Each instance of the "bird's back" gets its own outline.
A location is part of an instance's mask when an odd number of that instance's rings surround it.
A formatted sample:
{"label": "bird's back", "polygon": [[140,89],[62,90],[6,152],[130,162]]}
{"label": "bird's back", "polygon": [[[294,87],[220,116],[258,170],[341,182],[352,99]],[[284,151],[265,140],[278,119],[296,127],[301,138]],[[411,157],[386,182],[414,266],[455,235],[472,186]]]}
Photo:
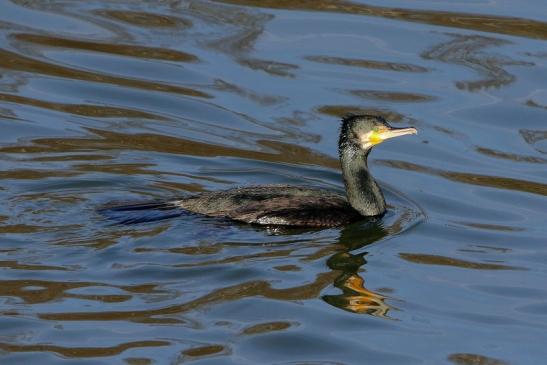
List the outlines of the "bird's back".
{"label": "bird's back", "polygon": [[224,217],[243,222],[256,224],[319,227],[344,225],[363,218],[358,212],[354,210],[343,196],[327,190],[285,185],[268,185],[237,188],[221,191],[203,193],[183,198],[172,203],[188,211],[214,217]]}

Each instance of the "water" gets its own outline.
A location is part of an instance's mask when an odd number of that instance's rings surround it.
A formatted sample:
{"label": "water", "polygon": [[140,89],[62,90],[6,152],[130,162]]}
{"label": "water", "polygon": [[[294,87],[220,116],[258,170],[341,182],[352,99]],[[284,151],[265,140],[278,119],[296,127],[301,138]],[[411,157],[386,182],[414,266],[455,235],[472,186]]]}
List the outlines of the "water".
{"label": "water", "polygon": [[[87,1],[10,1],[0,3],[0,251],[0,362],[8,364],[313,364],[542,364],[547,356],[547,227],[547,88],[547,9],[542,1],[353,1]],[[195,216],[134,225],[113,225],[96,212],[103,204],[158,199],[249,184],[290,183],[342,190],[336,147],[340,115],[363,110],[387,116],[396,126],[415,125],[420,134],[383,143],[372,153],[369,165],[385,190],[390,212],[380,221],[322,230],[265,229]]]}

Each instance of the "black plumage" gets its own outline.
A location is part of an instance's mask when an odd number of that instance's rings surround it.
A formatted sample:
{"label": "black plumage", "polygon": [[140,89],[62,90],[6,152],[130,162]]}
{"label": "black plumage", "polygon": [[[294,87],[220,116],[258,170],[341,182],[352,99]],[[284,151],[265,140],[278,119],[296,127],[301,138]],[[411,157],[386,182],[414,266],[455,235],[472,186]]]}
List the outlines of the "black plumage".
{"label": "black plumage", "polygon": [[[323,227],[344,225],[367,217],[380,216],[386,211],[386,205],[381,189],[368,170],[367,158],[373,146],[386,139],[405,134],[416,134],[415,128],[392,128],[382,117],[369,115],[358,115],[343,118],[339,141],[339,153],[346,191],[346,196],[328,190],[286,185],[272,185],[241,187],[220,191],[197,194],[163,204],[164,208],[181,208],[185,211],[213,217],[222,217],[253,224],[310,227]],[[113,208],[119,210],[133,211],[141,209],[139,205]],[[158,205],[153,205],[154,209],[159,209]]]}

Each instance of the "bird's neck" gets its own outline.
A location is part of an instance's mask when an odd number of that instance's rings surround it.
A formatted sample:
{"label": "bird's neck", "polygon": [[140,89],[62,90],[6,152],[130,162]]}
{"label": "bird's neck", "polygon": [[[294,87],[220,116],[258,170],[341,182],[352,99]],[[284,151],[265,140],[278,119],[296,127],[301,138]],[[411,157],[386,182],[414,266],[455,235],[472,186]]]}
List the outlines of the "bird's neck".
{"label": "bird's neck", "polygon": [[351,206],[363,216],[375,216],[383,214],[386,209],[385,199],[379,186],[368,170],[367,159],[369,151],[364,151],[359,148],[346,147],[340,150],[340,157],[347,197]]}

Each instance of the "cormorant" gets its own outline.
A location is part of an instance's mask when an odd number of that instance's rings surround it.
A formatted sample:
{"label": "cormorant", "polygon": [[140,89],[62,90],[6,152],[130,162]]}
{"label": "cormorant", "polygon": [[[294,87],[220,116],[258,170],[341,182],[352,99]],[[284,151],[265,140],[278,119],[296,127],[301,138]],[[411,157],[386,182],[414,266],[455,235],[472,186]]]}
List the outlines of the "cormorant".
{"label": "cormorant", "polygon": [[116,211],[130,211],[152,209],[166,209],[181,208],[186,211],[212,217],[220,217],[253,224],[310,227],[340,226],[369,217],[382,216],[386,210],[385,200],[380,187],[368,170],[367,159],[372,147],[390,138],[417,133],[416,128],[395,128],[389,125],[383,117],[371,115],[353,115],[343,118],[339,140],[339,154],[346,191],[346,197],[337,193],[322,189],[285,185],[272,185],[240,187],[222,191],[200,193],[165,203],[141,204],[111,208]]}

